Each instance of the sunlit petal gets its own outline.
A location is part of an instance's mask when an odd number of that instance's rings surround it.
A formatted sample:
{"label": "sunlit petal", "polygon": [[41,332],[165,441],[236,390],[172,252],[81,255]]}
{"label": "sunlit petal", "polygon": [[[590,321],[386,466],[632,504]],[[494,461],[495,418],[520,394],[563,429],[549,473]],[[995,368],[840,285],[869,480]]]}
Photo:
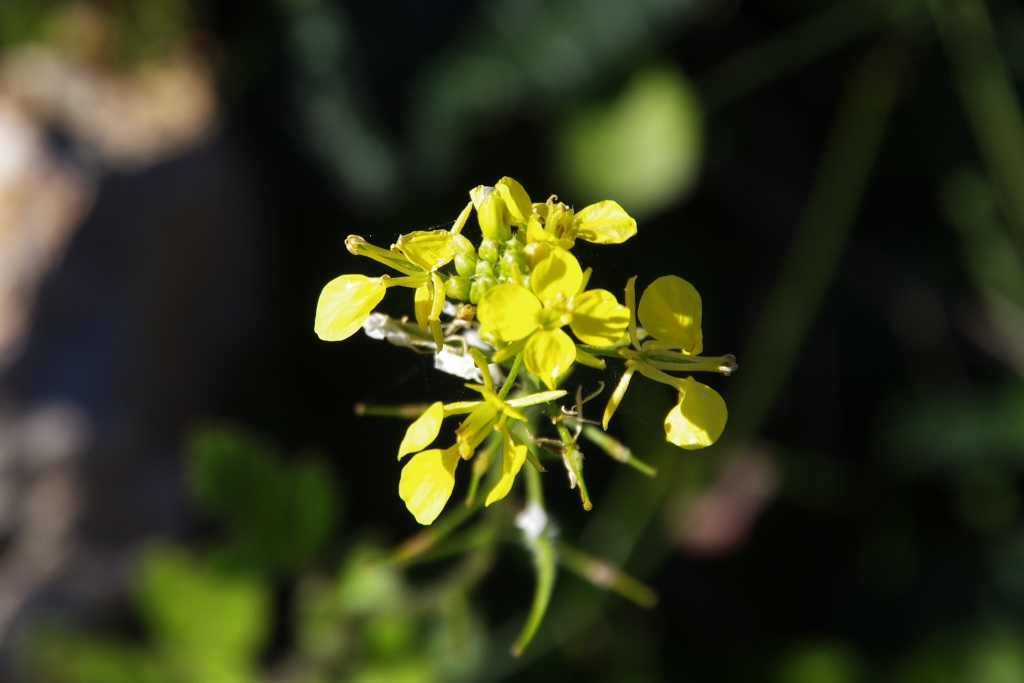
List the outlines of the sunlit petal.
{"label": "sunlit petal", "polygon": [[415,231],[399,237],[396,246],[411,262],[427,271],[432,271],[448,263],[454,258],[456,251],[452,233],[445,230],[438,230],[434,231]]}
{"label": "sunlit petal", "polygon": [[421,452],[414,456],[402,470],[399,488],[400,497],[419,523],[425,525],[431,524],[441,512],[450,497],[454,487],[454,474],[460,458],[458,448],[454,446],[445,450],[434,449]]}
{"label": "sunlit petal", "polygon": [[506,342],[515,341],[524,338],[539,327],[538,315],[542,309],[541,303],[531,291],[513,283],[503,283],[489,290],[481,300],[477,309],[477,317],[480,322],[482,331],[492,333],[499,339]]}
{"label": "sunlit petal", "polygon": [[680,401],[668,414],[664,422],[667,440],[687,450],[700,449],[711,445],[720,437],[726,424],[728,415],[725,402],[715,390],[689,377],[684,380],[680,393]]}
{"label": "sunlit petal", "polygon": [[558,329],[553,331],[539,330],[531,336],[524,350],[524,362],[528,371],[540,379],[551,389],[555,389],[558,378],[567,372],[575,360],[576,356],[576,346],[568,335]]}
{"label": "sunlit petal", "polygon": [[576,258],[567,250],[560,248],[554,248],[549,255],[536,266],[531,275],[531,288],[540,300],[546,302],[556,300],[560,295],[566,299],[572,297],[578,292],[583,278],[583,272]]}
{"label": "sunlit petal", "polygon": [[341,276],[329,282],[321,292],[316,309],[314,330],[321,339],[328,341],[338,341],[348,338],[359,329],[376,306],[384,297],[386,289],[380,278],[371,278],[357,274]]}
{"label": "sunlit petal", "polygon": [[532,211],[532,204],[529,196],[521,184],[509,177],[504,177],[496,184],[495,189],[505,201],[508,210],[515,222],[522,225],[526,224]]}
{"label": "sunlit petal", "polygon": [[677,276],[669,275],[657,279],[646,289],[641,299],[638,311],[638,317],[645,330],[660,342],[689,353],[699,353],[702,340],[701,325],[701,299],[695,288],[688,282]]}
{"label": "sunlit petal", "polygon": [[506,428],[503,437],[504,444],[503,449],[501,477],[489,493],[485,502],[485,506],[489,506],[507,496],[514,482],[516,476],[525,462],[527,453],[527,446],[520,444],[516,444]]}
{"label": "sunlit petal", "polygon": [[637,233],[636,221],[632,218],[614,201],[606,200],[586,207],[576,214],[577,237],[586,241],[601,244],[616,244],[624,242]]}
{"label": "sunlit petal", "polygon": [[444,403],[437,402],[432,405],[409,426],[399,448],[398,455],[400,461],[406,454],[418,452],[429,446],[436,438],[440,431],[442,421],[444,417]]}
{"label": "sunlit petal", "polygon": [[613,294],[605,290],[597,289],[585,292],[574,299],[573,317],[570,323],[571,330],[583,343],[595,346],[610,346],[620,341],[626,332],[630,318],[628,309],[617,302]]}

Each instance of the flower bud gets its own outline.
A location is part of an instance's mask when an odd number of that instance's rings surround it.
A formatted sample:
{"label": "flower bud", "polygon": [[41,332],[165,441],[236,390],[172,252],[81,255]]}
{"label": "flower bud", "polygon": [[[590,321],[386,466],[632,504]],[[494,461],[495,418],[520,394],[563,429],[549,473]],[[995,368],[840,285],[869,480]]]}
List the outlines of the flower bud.
{"label": "flower bud", "polygon": [[477,263],[478,260],[475,254],[466,252],[456,254],[454,261],[456,270],[460,276],[467,278],[471,277],[476,273]]}
{"label": "flower bud", "polygon": [[478,252],[479,258],[490,261],[497,261],[499,257],[499,244],[495,239],[484,238],[481,242]]}
{"label": "flower bud", "polygon": [[488,278],[496,278],[495,263],[490,260],[478,260],[475,271],[475,276],[479,278],[485,277]]}
{"label": "flower bud", "polygon": [[485,238],[501,241],[511,239],[511,219],[505,206],[504,201],[498,193],[492,192],[483,199],[477,211],[478,220],[482,233]]}
{"label": "flower bud", "polygon": [[472,284],[471,280],[467,277],[451,276],[445,284],[445,292],[448,298],[461,301],[465,301],[470,299],[470,292]]}

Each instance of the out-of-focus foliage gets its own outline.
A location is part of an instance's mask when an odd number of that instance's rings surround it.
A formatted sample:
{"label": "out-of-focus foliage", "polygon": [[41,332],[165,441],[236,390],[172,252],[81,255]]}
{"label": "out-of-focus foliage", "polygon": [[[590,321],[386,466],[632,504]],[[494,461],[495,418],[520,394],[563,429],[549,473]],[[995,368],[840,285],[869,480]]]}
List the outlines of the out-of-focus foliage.
{"label": "out-of-focus foliage", "polygon": [[127,0],[111,3],[82,0],[71,2],[64,0],[5,0],[0,6],[0,50],[20,43],[43,42],[56,46],[77,56],[129,65],[165,58],[188,38],[196,23],[189,0]]}
{"label": "out-of-focus foliage", "polygon": [[688,191],[696,179],[702,156],[703,131],[702,112],[694,87],[674,69],[662,68],[637,72],[622,92],[607,103],[593,104],[569,117],[558,135],[556,160],[568,185],[581,200],[593,200],[603,197],[613,197],[635,214],[646,216],[666,208]]}
{"label": "out-of-focus foliage", "polygon": [[269,586],[254,577],[224,574],[179,548],[155,547],[142,557],[138,566],[135,597],[149,640],[148,646],[130,645],[108,638],[79,636],[63,631],[43,631],[30,646],[27,665],[35,678],[56,683],[122,683],[147,682],[241,683],[254,680],[258,656],[269,632],[272,617]]}
{"label": "out-of-focus foliage", "polygon": [[228,568],[272,575],[287,575],[307,566],[322,550],[335,528],[339,511],[338,500],[326,469],[314,462],[284,465],[273,449],[250,435],[226,429],[208,429],[196,433],[189,446],[190,466],[194,490],[202,506],[224,526],[225,541],[214,554],[214,559]]}

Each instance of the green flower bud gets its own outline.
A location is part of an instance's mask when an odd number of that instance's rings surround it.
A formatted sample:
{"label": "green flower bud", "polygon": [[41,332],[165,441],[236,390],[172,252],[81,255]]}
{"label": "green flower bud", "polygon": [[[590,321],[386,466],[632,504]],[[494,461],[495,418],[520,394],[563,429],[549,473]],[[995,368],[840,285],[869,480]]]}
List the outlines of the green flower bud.
{"label": "green flower bud", "polygon": [[470,293],[472,282],[468,277],[452,276],[445,283],[445,292],[448,298],[461,301],[465,301],[470,299]]}
{"label": "green flower bud", "polygon": [[500,260],[500,274],[510,277],[513,270],[516,269],[524,273],[529,271],[527,254],[522,249],[507,249]]}
{"label": "green flower bud", "polygon": [[511,239],[511,218],[506,208],[504,201],[497,192],[491,191],[481,202],[477,211],[478,222],[485,238],[503,241]]}
{"label": "green flower bud", "polygon": [[465,278],[471,277],[476,273],[477,263],[477,258],[475,254],[466,252],[457,254],[454,258],[455,268],[459,275]]}
{"label": "green flower bud", "polygon": [[484,277],[491,278],[496,278],[495,263],[490,260],[478,260],[474,275],[478,278]]}
{"label": "green flower bud", "polygon": [[499,244],[496,240],[485,238],[481,242],[478,252],[479,258],[490,261],[497,261],[499,257]]}

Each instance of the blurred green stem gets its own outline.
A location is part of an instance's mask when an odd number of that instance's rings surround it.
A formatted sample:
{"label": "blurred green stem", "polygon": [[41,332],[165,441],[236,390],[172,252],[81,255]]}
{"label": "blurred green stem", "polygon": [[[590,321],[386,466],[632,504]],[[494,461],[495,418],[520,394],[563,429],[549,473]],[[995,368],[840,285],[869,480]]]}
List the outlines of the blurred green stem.
{"label": "blurred green stem", "polygon": [[882,18],[877,10],[865,2],[846,1],[835,3],[804,21],[736,54],[697,76],[696,80],[707,111],[713,111],[737,101],[781,77],[869,34],[882,23]]}
{"label": "blurred green stem", "polygon": [[990,17],[983,0],[930,0],[929,6],[950,67],[951,75],[967,113],[976,142],[994,188],[998,203],[1014,233],[1017,247],[1024,254],[1024,118],[1012,79],[1000,54]]}
{"label": "blurred green stem", "polygon": [[744,368],[730,404],[730,422],[725,435],[728,444],[741,447],[758,430],[786,379],[831,280],[854,220],[883,136],[888,118],[896,96],[903,54],[886,41],[874,46],[850,75],[810,193],[807,205],[779,275],[742,356]]}
{"label": "blurred green stem", "polygon": [[560,543],[558,549],[559,561],[561,565],[600,588],[612,590],[642,607],[651,609],[658,601],[658,595],[654,590],[608,562],[583,552],[565,543]]}

